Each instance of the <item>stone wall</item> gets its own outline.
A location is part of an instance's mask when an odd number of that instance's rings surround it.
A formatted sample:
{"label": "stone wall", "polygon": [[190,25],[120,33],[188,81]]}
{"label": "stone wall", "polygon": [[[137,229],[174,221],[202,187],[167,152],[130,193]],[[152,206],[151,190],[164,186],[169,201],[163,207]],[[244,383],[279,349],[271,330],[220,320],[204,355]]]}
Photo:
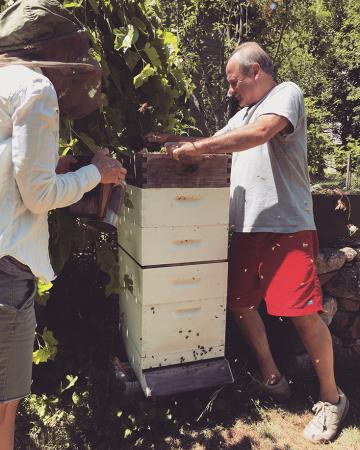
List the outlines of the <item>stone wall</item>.
{"label": "stone wall", "polygon": [[335,248],[322,248],[320,252],[317,264],[319,277],[322,285],[324,296],[325,311],[322,316],[324,320],[329,326],[334,338],[334,344],[335,350],[342,355],[346,355],[350,358],[360,358],[360,246],[351,246],[353,247]]}
{"label": "stone wall", "polygon": [[[333,338],[335,361],[340,367],[344,364],[357,369],[360,365],[360,241],[351,247],[336,248],[332,247],[321,247],[317,263],[318,273],[323,290],[324,300],[324,311],[320,316],[329,327]],[[294,334],[292,341],[290,358],[284,363],[289,373],[309,375],[313,375],[313,368],[309,357],[298,335]]]}

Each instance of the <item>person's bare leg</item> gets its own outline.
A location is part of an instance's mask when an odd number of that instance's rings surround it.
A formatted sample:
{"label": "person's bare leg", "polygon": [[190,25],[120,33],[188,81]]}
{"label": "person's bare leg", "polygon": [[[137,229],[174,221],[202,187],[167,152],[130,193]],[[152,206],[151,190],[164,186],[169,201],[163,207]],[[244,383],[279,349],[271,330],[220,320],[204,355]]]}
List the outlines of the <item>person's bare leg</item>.
{"label": "person's bare leg", "polygon": [[264,323],[257,310],[246,308],[232,308],[232,314],[241,332],[244,336],[253,350],[262,375],[263,379],[266,384],[274,384],[278,382],[281,377],[280,372],[276,365],[271,352]]}
{"label": "person's bare leg", "polygon": [[291,318],[300,336],[311,359],[319,380],[320,388],[320,400],[326,402],[337,403],[339,399],[339,395],[337,390],[334,373],[334,362],[332,342],[330,331],[326,325],[321,319],[317,313],[300,317],[295,317]]}
{"label": "person's bare leg", "polygon": [[0,450],[13,450],[14,446],[14,441],[15,421],[16,413],[19,402],[19,400],[15,400],[5,404],[0,404]]}

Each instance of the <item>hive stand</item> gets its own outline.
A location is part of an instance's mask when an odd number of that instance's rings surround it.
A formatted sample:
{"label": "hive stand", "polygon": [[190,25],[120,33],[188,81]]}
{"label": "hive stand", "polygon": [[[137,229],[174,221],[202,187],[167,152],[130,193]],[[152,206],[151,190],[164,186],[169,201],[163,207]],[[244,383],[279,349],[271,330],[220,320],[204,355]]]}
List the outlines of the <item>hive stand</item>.
{"label": "hive stand", "polygon": [[162,396],[232,382],[233,378],[228,362],[224,356],[226,315],[229,189],[230,156],[226,155],[205,155],[197,160],[176,161],[166,154],[138,153],[128,165],[128,187],[118,229],[120,276],[122,287],[120,302],[121,325],[125,346],[129,360],[146,396]]}

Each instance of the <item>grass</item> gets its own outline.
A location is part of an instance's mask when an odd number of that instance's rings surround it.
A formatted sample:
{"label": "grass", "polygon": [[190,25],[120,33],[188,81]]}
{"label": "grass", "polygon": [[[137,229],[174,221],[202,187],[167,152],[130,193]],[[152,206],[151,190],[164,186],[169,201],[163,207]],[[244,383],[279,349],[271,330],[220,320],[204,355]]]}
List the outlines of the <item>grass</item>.
{"label": "grass", "polygon": [[214,410],[207,417],[208,424],[198,429],[193,428],[179,436],[166,436],[163,441],[154,442],[154,449],[160,450],[175,449],[204,450],[230,449],[255,450],[306,450],[310,449],[337,450],[360,450],[360,379],[350,367],[342,367],[337,375],[340,385],[344,387],[351,402],[351,407],[342,429],[336,440],[332,443],[315,445],[305,440],[302,436],[302,430],[312,418],[311,405],[316,400],[317,384],[315,377],[293,379],[292,385],[294,394],[286,406],[280,407],[272,403],[255,399],[246,392],[249,385],[243,380],[237,382],[241,389],[241,393],[234,387],[223,393],[223,399],[216,399],[219,401],[224,400],[235,414],[234,421],[228,415],[225,420],[214,404]]}

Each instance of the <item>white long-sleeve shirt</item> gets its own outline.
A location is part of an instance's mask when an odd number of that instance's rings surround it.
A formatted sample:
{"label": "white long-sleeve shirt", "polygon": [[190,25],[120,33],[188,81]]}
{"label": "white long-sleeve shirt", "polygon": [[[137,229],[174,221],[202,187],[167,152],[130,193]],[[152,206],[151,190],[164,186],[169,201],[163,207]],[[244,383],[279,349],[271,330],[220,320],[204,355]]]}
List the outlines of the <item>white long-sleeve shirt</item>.
{"label": "white long-sleeve shirt", "polygon": [[55,277],[50,262],[48,247],[48,211],[75,203],[88,191],[94,188],[100,181],[101,176],[95,165],[90,164],[75,172],[59,175],[54,172],[58,161],[59,135],[59,117],[57,95],[51,82],[42,74],[40,69],[35,70],[19,65],[0,67],[0,258],[6,255],[10,255],[22,263],[28,265],[35,276],[47,282]]}

